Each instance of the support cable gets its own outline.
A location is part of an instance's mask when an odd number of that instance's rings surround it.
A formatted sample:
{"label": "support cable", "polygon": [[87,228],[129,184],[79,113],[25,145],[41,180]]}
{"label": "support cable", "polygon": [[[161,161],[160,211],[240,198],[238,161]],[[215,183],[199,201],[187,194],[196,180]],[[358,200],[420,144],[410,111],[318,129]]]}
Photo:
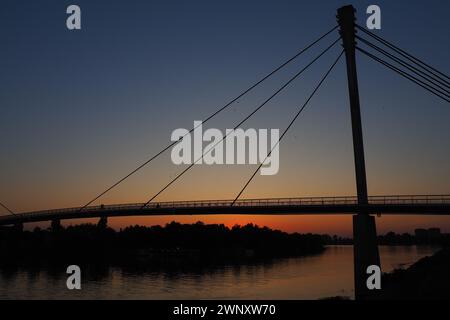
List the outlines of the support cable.
{"label": "support cable", "polygon": [[16,215],[13,211],[8,208],[7,206],[0,202],[0,206],[7,210],[11,215]]}
{"label": "support cable", "polygon": [[[435,86],[441,89],[447,95],[450,93],[449,88],[450,90],[450,85],[438,79],[432,77],[422,71],[422,70],[418,69],[409,63],[395,56],[363,38],[356,36],[356,38],[368,46],[385,56],[396,62],[406,68],[420,77],[431,83]],[[448,88],[444,88],[444,86]]]}
{"label": "support cable", "polygon": [[270,156],[273,151],[279,144],[288,131],[300,115],[304,110],[317,91],[333,69],[341,57],[345,50],[343,50],[322,78],[310,95],[305,102],[300,108],[293,118],[280,137],[280,138],[264,159],[245,184],[231,204],[232,207],[239,198],[255,176],[269,156]]}
{"label": "support cable", "polygon": [[381,64],[402,76],[420,86],[434,95],[450,103],[449,99],[443,96],[432,87],[410,74],[396,67],[391,64],[359,47],[356,47],[357,50]]}
{"label": "support cable", "polygon": [[380,42],[391,49],[422,68],[423,69],[449,84],[450,77],[442,72],[441,72],[435,68],[424,62],[420,59],[415,57],[397,46],[375,34],[369,31],[357,24],[356,25],[357,28],[366,34]]}
{"label": "support cable", "polygon": [[[339,27],[336,26],[331,29],[305,47],[292,57],[283,63],[261,79],[251,86],[245,90],[222,107],[206,118],[202,122],[203,124],[210,120],[238,100],[258,86],[273,75],[297,58],[305,52],[323,39]],[[114,188],[134,174],[147,165],[166,151],[172,147],[180,142],[184,137],[184,136],[178,140],[171,143],[160,151],[150,158],[119,180],[81,207],[80,210],[81,211],[98,199]],[[189,131],[185,136],[190,134],[199,126],[196,126]]]}
{"label": "support cable", "polygon": [[230,133],[238,128],[270,101],[282,91],[291,83],[297,78],[314,63],[323,55],[331,49],[340,39],[339,37],[325,49],[308,64],[297,73],[285,83],[274,93],[261,104],[254,109],[254,110],[235,126],[233,130],[229,132],[220,140],[210,148],[206,151],[202,153],[202,155],[174,178],[159,191],[148,200],[141,208],[142,209],[144,208],[152,201],[163,192],[176,181],[188,171],[199,161],[207,154],[215,148],[218,144],[223,142],[229,135]]}

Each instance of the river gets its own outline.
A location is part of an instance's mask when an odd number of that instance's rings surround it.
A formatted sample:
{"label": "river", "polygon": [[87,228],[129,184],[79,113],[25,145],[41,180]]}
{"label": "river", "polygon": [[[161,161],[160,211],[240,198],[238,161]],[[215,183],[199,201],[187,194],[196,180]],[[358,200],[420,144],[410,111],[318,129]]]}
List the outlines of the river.
{"label": "river", "polygon": [[[298,258],[279,259],[271,262],[251,265],[225,266],[199,271],[170,272],[166,271],[137,272],[114,267],[103,270],[82,270],[82,290],[68,290],[66,286],[67,277],[65,270],[29,269],[0,270],[0,299],[318,299],[327,297],[342,296],[353,298],[353,250],[351,246],[329,246],[322,254]],[[432,255],[439,248],[431,247],[403,246],[380,246],[380,253],[383,272],[388,272],[396,268],[405,268],[425,256]]]}

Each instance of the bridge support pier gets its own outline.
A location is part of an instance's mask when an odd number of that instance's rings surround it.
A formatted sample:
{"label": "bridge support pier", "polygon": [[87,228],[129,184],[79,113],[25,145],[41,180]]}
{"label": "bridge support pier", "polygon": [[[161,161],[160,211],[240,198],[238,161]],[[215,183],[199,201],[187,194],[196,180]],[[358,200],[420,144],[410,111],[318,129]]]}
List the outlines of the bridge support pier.
{"label": "bridge support pier", "polygon": [[62,229],[61,222],[59,219],[53,219],[51,223],[51,227],[50,227],[52,232],[57,232],[61,230]]}
{"label": "bridge support pier", "polygon": [[354,263],[355,299],[369,299],[375,295],[377,290],[369,290],[367,286],[367,279],[370,275],[367,274],[367,268],[371,265],[375,265],[381,268],[377,240],[375,217],[365,213],[353,215],[353,233]]}
{"label": "bridge support pier", "polygon": [[107,218],[105,215],[103,218],[102,216],[97,224],[97,227],[101,229],[106,229],[108,226],[107,222]]}

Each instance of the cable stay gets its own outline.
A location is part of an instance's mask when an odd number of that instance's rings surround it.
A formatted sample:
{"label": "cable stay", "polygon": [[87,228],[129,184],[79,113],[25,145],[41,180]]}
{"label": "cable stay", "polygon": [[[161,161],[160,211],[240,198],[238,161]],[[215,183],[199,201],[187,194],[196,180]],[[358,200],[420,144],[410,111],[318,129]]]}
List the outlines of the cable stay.
{"label": "cable stay", "polygon": [[444,81],[449,84],[450,77],[442,72],[431,66],[420,59],[412,55],[390,42],[371,32],[367,30],[363,27],[357,24],[356,23],[356,28],[360,30],[371,37],[380,42],[405,58],[419,66],[427,72]]}
{"label": "cable stay", "polygon": [[300,108],[282,134],[277,142],[272,148],[265,158],[251,176],[237,195],[231,204],[232,207],[240,197],[262,166],[273,151],[280,143],[283,138],[303,111],[304,111],[310,101],[313,97],[336,65],[343,54],[344,50],[341,51],[341,52],[328,70],[324,75],[312,92],[304,103]]}
{"label": "cable stay", "polygon": [[445,101],[450,103],[450,100],[444,96],[436,89],[414,76],[400,69],[378,57],[361,48],[357,46],[356,49],[372,59],[388,68],[409,80],[420,86],[431,93]]}
{"label": "cable stay", "polygon": [[[447,96],[450,94],[450,85],[445,82],[438,79],[434,78],[415,67],[409,63],[395,56],[379,47],[367,40],[358,36],[355,37],[368,46],[385,56],[401,65],[417,75],[423,79],[424,79],[433,85],[444,91]],[[444,86],[448,88],[444,88]]]}
{"label": "cable stay", "polygon": [[[249,87],[216,111],[209,116],[204,119],[201,123],[204,124],[229,107],[245,95],[250,92],[261,84],[269,78],[295,60],[304,53],[314,46],[319,42],[339,27],[334,25],[334,27],[309,44],[293,56],[284,62],[269,73],[258,81]],[[171,143],[165,147],[160,151],[141,164],[136,168],[102,192],[79,209],[81,211],[107,193],[116,187],[131,176],[146,166],[165,152],[177,144],[182,141],[185,136],[190,134],[199,126],[196,126],[178,140]]]}
{"label": "cable stay", "polygon": [[[296,79],[306,70],[335,45],[340,39],[340,37],[337,39],[326,48],[309,63],[292,77],[268,98],[264,102],[259,105],[249,114],[241,121],[234,127],[234,131],[238,128],[270,101],[282,91],[290,84]],[[159,191],[148,200],[142,207],[142,209],[144,208],[158,196],[163,192],[176,181],[187,172],[207,154],[213,150],[218,144],[223,142],[231,133],[233,131],[230,131],[220,140],[207,150],[197,159],[181,172]]]}
{"label": "cable stay", "polygon": [[0,206],[7,210],[11,215],[16,215],[13,211],[8,208],[7,206],[0,202]]}

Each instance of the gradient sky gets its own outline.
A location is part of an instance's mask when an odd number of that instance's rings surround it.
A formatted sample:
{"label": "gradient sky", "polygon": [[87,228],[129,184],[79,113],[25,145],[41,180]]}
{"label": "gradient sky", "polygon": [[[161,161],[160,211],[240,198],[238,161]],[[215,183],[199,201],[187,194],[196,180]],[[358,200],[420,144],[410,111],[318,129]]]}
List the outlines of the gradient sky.
{"label": "gradient sky", "polygon": [[[348,1],[109,1],[16,0],[2,2],[0,10],[0,82],[1,86],[0,103],[0,200],[17,212],[82,205],[166,145],[174,128],[192,128],[193,121],[203,119],[300,49],[336,24],[336,9]],[[450,105],[363,56],[357,55],[369,193],[373,195],[394,194],[450,194]],[[355,189],[350,120],[345,69],[341,61],[282,143],[280,153],[280,172],[275,176],[256,176],[242,198],[354,195]],[[356,5],[359,23],[364,25],[367,5],[378,4],[382,11],[382,29],[376,33],[447,73],[450,68],[449,1],[358,1]],[[234,197],[254,170],[254,166],[197,166],[156,200],[230,199]],[[250,119],[244,128],[284,128],[341,49],[337,45],[287,90]],[[97,202],[108,204],[146,201],[183,168],[173,165],[167,153]],[[310,216],[288,217],[195,216],[176,219],[185,222],[200,220],[228,224],[254,222],[290,231],[328,232],[349,235],[351,231],[351,218]],[[313,50],[257,90],[206,125],[220,129],[231,128],[322,49],[337,38],[337,31]],[[438,226],[450,232],[450,217],[383,217],[377,220],[379,230],[411,231],[416,227]],[[77,3],[82,9],[82,31],[69,31],[66,27],[66,6]],[[110,224],[115,227],[138,223],[149,224],[164,223],[172,218],[112,218]]]}

